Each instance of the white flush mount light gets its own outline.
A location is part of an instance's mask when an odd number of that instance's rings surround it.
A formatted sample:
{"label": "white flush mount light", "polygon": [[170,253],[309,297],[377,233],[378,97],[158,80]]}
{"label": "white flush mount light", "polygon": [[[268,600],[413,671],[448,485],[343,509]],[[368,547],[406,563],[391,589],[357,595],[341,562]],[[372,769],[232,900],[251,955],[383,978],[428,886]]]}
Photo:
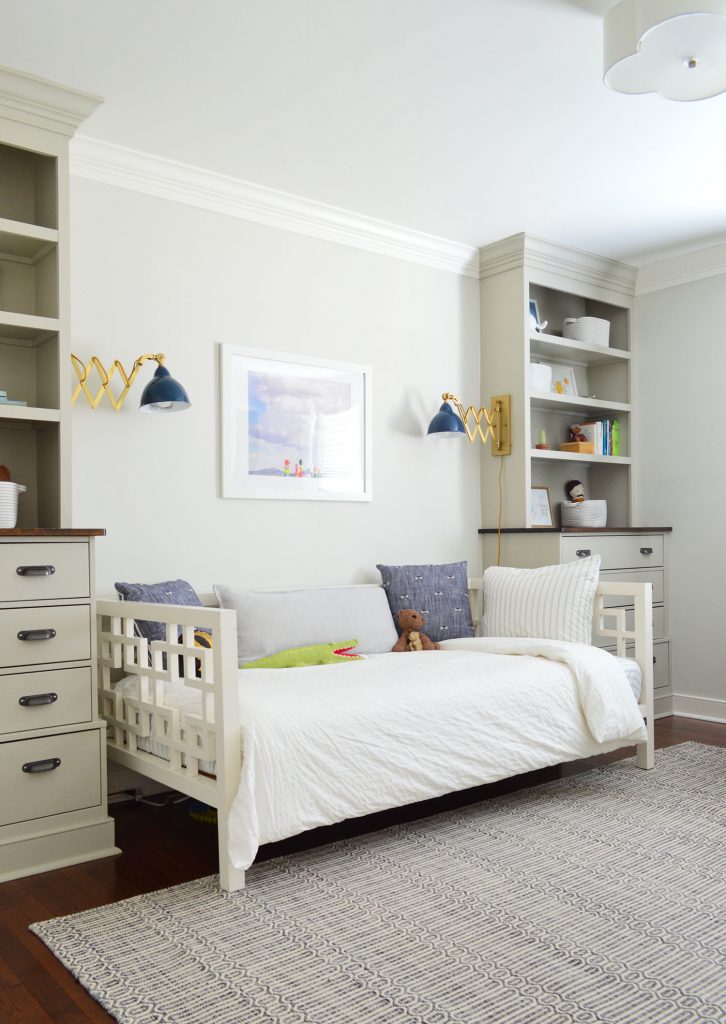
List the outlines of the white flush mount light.
{"label": "white flush mount light", "polygon": [[655,92],[668,99],[683,101],[706,99],[726,92],[726,0],[694,0],[690,3],[679,0],[622,0],[609,11],[604,20],[604,79],[606,84],[616,91],[633,94]]}

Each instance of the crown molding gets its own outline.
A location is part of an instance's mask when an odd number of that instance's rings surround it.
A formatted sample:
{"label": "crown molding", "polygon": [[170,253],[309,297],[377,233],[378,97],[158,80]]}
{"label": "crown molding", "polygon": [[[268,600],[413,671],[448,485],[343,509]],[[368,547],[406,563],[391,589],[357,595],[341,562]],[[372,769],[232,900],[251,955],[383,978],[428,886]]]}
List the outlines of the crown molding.
{"label": "crown molding", "polygon": [[77,136],[70,147],[70,170],[73,175],[276,228],[420,264],[469,277],[478,278],[477,250],[469,246],[405,228],[395,224],[186,164],[82,136]]}
{"label": "crown molding", "polygon": [[0,117],[53,132],[68,137],[72,136],[81,123],[104,101],[100,97],[69,88],[23,72],[0,66]]}
{"label": "crown molding", "polygon": [[645,294],[678,286],[726,273],[726,241],[643,265],[639,270],[637,281],[637,295]]}
{"label": "crown molding", "polygon": [[524,233],[519,233],[479,249],[479,275],[481,279],[524,267],[529,271],[539,271],[557,274],[560,278],[600,289],[604,288],[631,299],[635,293],[637,268],[624,263],[552,242]]}

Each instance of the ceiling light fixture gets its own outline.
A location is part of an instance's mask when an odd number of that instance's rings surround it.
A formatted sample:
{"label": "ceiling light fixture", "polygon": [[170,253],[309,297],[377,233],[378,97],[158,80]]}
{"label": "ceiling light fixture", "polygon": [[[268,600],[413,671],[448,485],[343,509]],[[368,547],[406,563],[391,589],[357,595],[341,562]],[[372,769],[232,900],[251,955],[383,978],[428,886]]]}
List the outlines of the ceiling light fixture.
{"label": "ceiling light fixture", "polygon": [[726,92],[726,0],[625,0],[621,0],[606,14],[604,22],[604,81],[611,89],[628,94],[655,92],[667,99],[682,101],[691,101],[710,98]]}

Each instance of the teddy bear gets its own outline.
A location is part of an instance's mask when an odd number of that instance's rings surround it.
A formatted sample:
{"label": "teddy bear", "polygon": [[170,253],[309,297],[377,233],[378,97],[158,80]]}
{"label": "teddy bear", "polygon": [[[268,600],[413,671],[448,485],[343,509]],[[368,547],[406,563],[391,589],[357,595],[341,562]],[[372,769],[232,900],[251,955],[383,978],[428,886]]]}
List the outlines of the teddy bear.
{"label": "teddy bear", "polygon": [[399,625],[401,632],[399,639],[392,649],[393,652],[436,650],[440,650],[440,645],[429,638],[422,630],[424,618],[416,609],[403,609],[398,612]]}

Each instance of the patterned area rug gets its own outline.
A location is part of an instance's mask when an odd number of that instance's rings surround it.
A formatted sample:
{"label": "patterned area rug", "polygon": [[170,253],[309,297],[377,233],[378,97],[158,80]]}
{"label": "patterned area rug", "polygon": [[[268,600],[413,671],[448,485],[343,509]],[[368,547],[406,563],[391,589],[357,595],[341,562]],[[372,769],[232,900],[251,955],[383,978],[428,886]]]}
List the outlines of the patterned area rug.
{"label": "patterned area rug", "polygon": [[726,813],[726,750],[689,743],[657,753],[656,770],[642,773],[629,760],[480,804],[254,866],[244,893],[221,894],[213,877],[33,926],[33,930],[103,1006],[123,1024],[513,1024],[698,1024],[726,1021]]}

